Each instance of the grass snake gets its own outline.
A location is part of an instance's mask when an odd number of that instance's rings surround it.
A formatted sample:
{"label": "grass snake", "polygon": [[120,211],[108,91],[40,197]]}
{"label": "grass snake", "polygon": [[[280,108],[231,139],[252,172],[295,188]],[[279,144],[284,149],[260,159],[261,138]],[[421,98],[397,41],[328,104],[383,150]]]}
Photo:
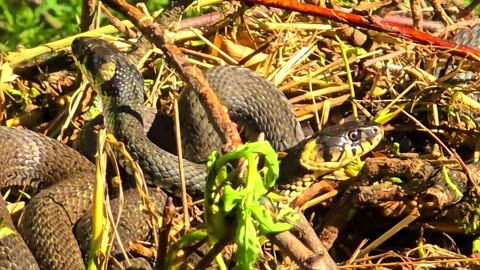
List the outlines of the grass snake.
{"label": "grass snake", "polygon": [[[19,228],[33,254],[42,269],[85,269],[80,250],[71,229],[91,208],[95,171],[93,164],[75,151],[54,140],[28,130],[0,127],[0,177],[2,190],[13,187],[21,189],[25,187],[34,193],[40,191],[28,204]],[[205,72],[206,79],[219,97],[228,106],[230,116],[243,124],[243,130],[247,137],[263,132],[277,151],[286,151],[287,155],[281,164],[281,184],[289,186],[290,179],[304,173],[319,171],[318,176],[331,172],[370,151],[377,145],[383,134],[381,126],[375,123],[359,121],[327,128],[305,139],[291,107],[283,94],[264,78],[245,68],[229,66],[213,68]],[[137,69],[112,45],[100,39],[83,37],[75,39],[72,45],[72,52],[78,65],[102,100],[107,129],[126,145],[129,152],[142,169],[147,183],[177,195],[180,188],[177,157],[157,147],[144,134],[142,119],[144,98],[143,78]],[[180,97],[179,105],[194,116],[181,116],[182,132],[194,135],[183,140],[187,156],[199,162],[205,158],[204,154],[221,146],[214,139],[217,135],[207,120],[206,115],[192,91],[187,89]],[[205,164],[184,161],[188,193],[194,196],[202,193],[205,183]],[[10,249],[0,249],[0,268],[4,268],[8,260],[1,259],[23,248],[18,244]],[[20,260],[18,269],[36,269],[29,260]],[[127,216],[129,225],[142,227],[139,217]],[[155,198],[160,206],[164,203],[166,195],[160,192]],[[210,150],[198,150],[201,145],[207,145]],[[124,166],[128,173],[129,168]]]}

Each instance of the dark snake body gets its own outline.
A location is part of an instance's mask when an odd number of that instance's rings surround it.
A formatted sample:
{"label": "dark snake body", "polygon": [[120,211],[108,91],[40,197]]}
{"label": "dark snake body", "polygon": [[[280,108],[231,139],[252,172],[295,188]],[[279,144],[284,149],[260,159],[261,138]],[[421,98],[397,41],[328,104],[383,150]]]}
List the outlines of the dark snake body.
{"label": "dark snake body", "polygon": [[[36,259],[41,269],[85,269],[80,248],[72,229],[81,218],[85,216],[91,207],[95,178],[95,168],[93,164],[77,152],[55,140],[28,130],[14,128],[0,127],[1,156],[0,163],[0,177],[2,190],[9,188],[23,190],[25,186],[30,193],[34,194],[41,190],[28,204],[24,211],[22,220],[19,224],[19,230]],[[139,218],[142,214],[138,211],[124,211],[120,226],[124,227],[122,238],[124,242],[129,240],[140,239],[146,240],[147,222],[145,218]],[[19,261],[17,267],[11,267],[12,261],[0,260],[0,269],[35,269],[32,258],[25,256],[24,260]],[[131,192],[126,192],[126,198],[127,204],[124,208],[136,208],[140,205],[139,196]],[[10,246],[11,250],[0,254],[0,259],[7,254],[25,254],[24,247],[8,242],[4,246]],[[152,197],[158,209],[162,208],[166,198],[166,194],[157,192]],[[88,247],[89,242],[84,233],[79,232],[77,237],[84,252]],[[84,227],[91,227],[91,222],[87,216],[80,226]],[[112,212],[119,208],[112,206]]]}
{"label": "dark snake body", "polygon": [[[87,77],[93,87],[101,96],[108,130],[120,141],[124,142],[127,148],[142,169],[147,183],[158,186],[173,193],[179,193],[180,187],[177,157],[156,146],[146,137],[143,127],[143,79],[137,69],[114,46],[103,40],[91,38],[78,38],[72,44],[72,51],[84,74],[92,74]],[[305,137],[285,96],[269,82],[252,71],[239,67],[229,66],[212,68],[205,73],[206,78],[221,100],[227,106],[232,117],[244,123],[248,130],[258,133],[263,132],[267,134],[267,138],[279,151],[283,151],[295,145]],[[180,97],[179,106],[187,112],[181,114],[184,132],[191,139],[184,139],[186,156],[198,161],[203,161],[212,150],[220,150],[219,137],[207,119],[206,113],[190,89]],[[193,195],[203,193],[206,174],[205,165],[184,160],[184,168],[188,194]]]}
{"label": "dark snake body", "polygon": [[17,231],[8,211],[6,203],[3,199],[0,199],[0,214],[2,218],[2,230],[6,229],[11,230],[11,234],[0,237],[0,269],[4,270],[11,269],[39,270],[39,268],[33,256],[33,255],[24,241]]}
{"label": "dark snake body", "polygon": [[[73,150],[50,138],[25,130],[0,127],[0,186],[3,190],[10,187],[26,188],[34,192],[43,188],[27,205],[19,228],[27,243],[42,269],[85,269],[80,250],[71,228],[90,210],[95,179],[95,168],[89,161]],[[146,182],[177,195],[180,188],[177,157],[157,147],[144,134],[142,121],[143,109],[143,80],[137,69],[113,46],[103,40],[91,38],[77,38],[72,45],[72,50],[77,62],[89,79],[92,86],[102,97],[107,128],[120,141],[124,142],[129,152],[142,169]],[[286,98],[271,84],[253,72],[239,67],[218,67],[205,72],[210,85],[220,94],[220,99],[228,105],[232,119],[242,115],[247,117],[239,121],[247,124],[247,134],[267,133],[267,137],[278,150],[285,150],[300,142],[303,137],[300,127]],[[311,155],[321,163],[328,156],[334,156],[325,151],[340,151],[333,145],[348,142],[350,147],[361,149],[347,158],[359,157],[373,148],[381,137],[380,126],[369,122],[361,122],[349,126],[347,130],[327,128],[313,137],[317,146],[313,149],[309,139],[299,144],[300,150],[293,148],[287,152],[294,154],[318,150],[326,153]],[[200,118],[190,119],[182,117],[184,123],[195,120],[199,122],[186,127],[187,132],[194,134],[202,142],[216,136],[206,120],[204,113],[191,93],[187,92],[181,96],[181,103]],[[184,165],[188,193],[193,196],[201,195],[205,185],[205,165],[186,161]],[[187,155],[193,156],[199,143],[194,140],[185,139]],[[127,215],[128,225],[144,228],[139,218]],[[165,195],[161,193],[155,196],[160,206],[164,201]],[[143,232],[133,237],[142,238],[146,229],[130,229]],[[352,141],[349,135],[358,133],[362,135]],[[119,159],[120,163],[128,172],[130,167]],[[32,263],[25,260],[20,270]],[[219,148],[219,144],[209,144],[214,148]],[[0,268],[7,264],[0,260]],[[322,141],[329,141],[325,146],[321,146]],[[334,164],[344,165],[341,160]],[[334,155],[343,156],[341,152]],[[289,165],[282,162],[282,166]]]}

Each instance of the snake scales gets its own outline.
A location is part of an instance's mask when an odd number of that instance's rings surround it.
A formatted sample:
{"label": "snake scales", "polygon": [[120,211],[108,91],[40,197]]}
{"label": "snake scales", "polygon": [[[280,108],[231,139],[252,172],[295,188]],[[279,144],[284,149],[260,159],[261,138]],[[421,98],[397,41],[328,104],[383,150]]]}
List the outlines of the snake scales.
{"label": "snake scales", "polygon": [[[0,172],[1,188],[24,188],[33,193],[41,190],[26,207],[19,228],[41,269],[85,269],[80,249],[72,233],[72,228],[88,211],[91,205],[95,174],[93,165],[78,153],[54,140],[26,130],[0,127]],[[302,173],[322,168],[321,174],[328,173],[371,150],[383,136],[380,126],[369,122],[355,122],[326,129],[303,141],[303,134],[287,100],[273,85],[251,71],[238,67],[218,67],[207,71],[205,75],[209,83],[228,107],[231,115],[247,125],[247,134],[264,132],[277,150],[285,150],[293,146],[287,157],[298,161],[294,166],[282,161],[283,181],[298,172],[294,167],[299,168]],[[72,45],[73,55],[92,86],[102,98],[107,128],[119,140],[125,143],[128,150],[141,167],[148,184],[161,187],[168,192],[177,193],[179,188],[177,157],[153,145],[144,135],[142,123],[143,99],[143,80],[136,68],[113,46],[103,40],[91,38],[77,38]],[[182,118],[188,134],[197,134],[194,138],[185,140],[187,155],[194,156],[198,146],[216,136],[208,123],[204,113],[191,92],[184,92],[180,103],[194,113],[194,119]],[[203,190],[205,179],[205,165],[184,161],[188,193],[194,196]],[[18,269],[37,269],[30,260],[21,260],[18,264]],[[143,227],[139,217],[127,217],[127,225]],[[0,257],[16,251],[23,248],[18,245],[6,251],[1,250]],[[160,208],[165,198],[165,194],[159,193],[155,197]],[[5,268],[6,262],[0,260],[0,268]],[[140,238],[146,234],[144,229],[141,236],[130,236]],[[220,145],[207,143],[214,148]],[[329,164],[326,169],[322,164]]]}

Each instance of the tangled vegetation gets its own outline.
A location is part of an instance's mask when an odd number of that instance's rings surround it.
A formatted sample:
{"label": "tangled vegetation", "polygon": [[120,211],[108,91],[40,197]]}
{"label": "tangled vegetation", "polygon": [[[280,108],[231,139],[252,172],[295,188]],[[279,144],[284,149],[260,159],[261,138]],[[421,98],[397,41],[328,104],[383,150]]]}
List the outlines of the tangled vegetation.
{"label": "tangled vegetation", "polygon": [[[433,0],[427,4],[416,1],[388,4],[381,1],[350,4],[355,12],[335,4],[335,10],[351,11],[344,16],[321,16],[235,1],[228,2],[194,3],[187,11],[182,25],[167,25],[168,35],[189,58],[189,62],[204,68],[227,64],[245,66],[264,76],[286,94],[307,135],[327,126],[358,119],[372,119],[385,125],[385,140],[368,158],[352,180],[344,181],[325,180],[315,187],[322,196],[315,206],[304,211],[307,219],[340,268],[413,269],[435,267],[466,269],[478,264],[479,209],[478,205],[480,174],[478,170],[480,105],[479,98],[480,21],[474,12],[455,20],[463,10],[453,3],[439,3]],[[68,52],[71,41],[80,31],[82,1],[48,1],[27,4],[11,1],[0,3],[0,48],[4,53],[1,70],[0,117],[1,125],[22,126],[36,130],[70,145],[77,139],[79,128],[102,110],[91,89],[84,90]],[[225,236],[219,228],[228,227],[232,211],[237,217],[236,239],[237,265],[240,269],[259,268],[295,269],[287,251],[272,244],[266,236],[292,228],[296,218],[275,220],[260,203],[278,173],[276,156],[265,144],[257,143],[219,158],[212,154],[210,162],[210,180],[220,182],[223,205],[206,195],[205,216],[198,204],[189,204],[186,218],[180,206],[164,217],[169,226],[166,238],[173,248],[164,252],[164,264],[177,265],[181,251],[190,243],[209,237],[210,245],[228,246],[218,240]],[[165,51],[154,48],[137,57],[135,63],[145,77],[146,105],[173,115],[173,99],[186,83],[165,57]],[[124,51],[133,56],[140,37],[139,30],[108,4],[95,15],[100,18],[86,34],[111,40]],[[249,164],[256,164],[255,155],[262,153],[266,156],[260,171],[249,168],[245,189],[238,191],[225,184],[230,170],[224,158],[249,159]],[[146,6],[154,17],[167,3],[160,1],[147,1]],[[207,232],[188,228],[188,221],[197,226],[207,221]],[[225,256],[216,260],[219,266],[235,265]],[[435,38],[453,41],[456,45],[439,43]],[[351,19],[350,14],[361,17],[364,21]],[[424,32],[409,31],[415,26]],[[216,194],[212,185],[208,191]]]}

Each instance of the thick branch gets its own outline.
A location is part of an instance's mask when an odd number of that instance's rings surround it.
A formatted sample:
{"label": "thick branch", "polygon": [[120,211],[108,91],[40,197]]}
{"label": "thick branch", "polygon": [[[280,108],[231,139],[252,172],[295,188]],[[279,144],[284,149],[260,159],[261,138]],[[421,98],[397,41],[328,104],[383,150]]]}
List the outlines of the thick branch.
{"label": "thick branch", "polygon": [[158,23],[152,22],[152,19],[136,8],[123,0],[106,0],[104,3],[122,14],[127,18],[143,33],[146,38],[159,48],[163,50],[166,56],[166,60],[171,64],[186,82],[190,84],[198,96],[215,128],[220,135],[224,146],[224,151],[228,152],[237,148],[242,142],[235,123],[230,120],[227,109],[222,105],[205,79],[200,69],[190,63],[187,58],[167,37],[164,28]]}

